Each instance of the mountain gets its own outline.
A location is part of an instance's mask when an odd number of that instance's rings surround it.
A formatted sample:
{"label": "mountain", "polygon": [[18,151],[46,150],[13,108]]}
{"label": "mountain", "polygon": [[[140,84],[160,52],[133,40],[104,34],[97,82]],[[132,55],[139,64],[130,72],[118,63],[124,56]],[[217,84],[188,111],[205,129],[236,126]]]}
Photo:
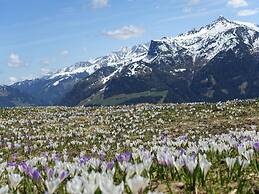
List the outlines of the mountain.
{"label": "mountain", "polygon": [[33,100],[30,96],[23,93],[18,90],[8,86],[0,86],[0,107],[9,107],[24,106],[33,105]]}
{"label": "mountain", "polygon": [[143,57],[143,53],[147,53],[148,45],[139,45],[132,48],[124,48],[118,52],[114,52],[109,55],[85,62],[80,62],[67,68],[62,69],[56,72],[38,79],[28,80],[16,83],[10,86],[30,96],[34,99],[33,103],[39,105],[55,105],[59,103],[66,93],[72,90],[74,86],[78,81],[91,75],[99,69],[106,67],[117,68],[124,64],[130,63],[139,58]]}
{"label": "mountain", "polygon": [[147,53],[145,57],[134,62],[112,69],[105,67],[77,83],[73,89],[63,99],[62,104],[71,106],[78,105],[100,105],[127,104],[149,102],[163,102],[167,103],[172,102],[176,103],[181,102],[198,102],[200,101],[213,102],[235,99],[259,98],[259,27],[249,23],[230,21],[222,16],[211,24],[175,37],[166,37],[159,40],[152,40]]}
{"label": "mountain", "polygon": [[109,55],[85,62],[81,62],[74,65],[38,79],[19,82],[8,86],[24,95],[28,95],[33,101],[28,102],[28,104],[44,105],[65,105],[69,106],[84,105],[106,105],[123,104],[168,102],[197,102],[204,101],[209,102],[226,101],[224,100],[255,98],[259,97],[259,27],[253,24],[244,22],[231,21],[223,17],[220,17],[210,24],[199,29],[195,29],[175,37],[165,37],[159,40],[153,40],[148,43],[135,46],[131,48],[124,48],[117,52],[114,52]]}

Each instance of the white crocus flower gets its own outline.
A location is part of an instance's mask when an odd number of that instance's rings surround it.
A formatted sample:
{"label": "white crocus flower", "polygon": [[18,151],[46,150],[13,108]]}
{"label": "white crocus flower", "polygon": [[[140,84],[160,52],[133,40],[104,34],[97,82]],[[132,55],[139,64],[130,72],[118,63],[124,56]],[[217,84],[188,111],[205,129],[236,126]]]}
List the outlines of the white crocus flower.
{"label": "white crocus flower", "polygon": [[55,180],[45,181],[46,188],[47,186],[48,194],[53,194],[59,186],[60,182],[60,180],[58,179],[53,179]]}
{"label": "white crocus flower", "polygon": [[14,166],[9,166],[7,167],[6,168],[7,172],[10,174],[14,172],[16,167]]}
{"label": "white crocus flower", "polygon": [[251,150],[248,150],[242,153],[242,154],[247,160],[251,160],[252,159],[254,154],[254,150],[253,149],[249,149]]}
{"label": "white crocus flower", "polygon": [[197,159],[191,158],[192,157],[188,157],[185,159],[185,163],[187,168],[191,174],[193,174],[195,169],[196,169],[197,165]]}
{"label": "white crocus flower", "polygon": [[16,189],[16,188],[19,184],[23,178],[20,174],[10,174],[9,176],[9,180],[11,188]]}
{"label": "white crocus flower", "polygon": [[129,166],[127,169],[127,171],[126,180],[130,178],[135,174],[135,170],[134,166]]}
{"label": "white crocus flower", "polygon": [[243,144],[238,146],[238,151],[239,155],[242,155],[246,150],[245,146]]}
{"label": "white crocus flower", "polygon": [[204,155],[200,155],[199,160],[199,164],[204,176],[206,176],[208,172],[208,171],[212,164],[208,161]]}
{"label": "white crocus flower", "polygon": [[182,158],[178,158],[180,159],[175,160],[174,165],[178,172],[179,172],[184,165],[184,160]]}
{"label": "white crocus flower", "polygon": [[9,190],[9,189],[8,185],[1,187],[0,190],[0,194],[8,194]]}
{"label": "white crocus flower", "polygon": [[96,185],[89,184],[87,185],[85,185],[83,192],[83,194],[95,194],[95,193],[97,189],[95,186]]}
{"label": "white crocus flower", "polygon": [[226,160],[227,165],[230,170],[232,170],[236,162],[236,158],[233,158],[227,157]]}
{"label": "white crocus flower", "polygon": [[148,159],[143,161],[144,167],[147,171],[149,171],[152,164],[152,158]]}
{"label": "white crocus flower", "polygon": [[123,161],[122,163],[120,162],[119,161],[119,166],[122,171],[124,171],[128,168],[129,164],[127,162]]}
{"label": "white crocus flower", "polygon": [[141,176],[137,175],[131,179],[129,179],[128,178],[127,183],[131,190],[133,194],[138,194],[139,192],[143,192],[148,185],[149,183],[149,179],[147,179]]}
{"label": "white crocus flower", "polygon": [[238,158],[237,156],[237,160],[240,166],[242,166],[242,170],[243,169],[247,168],[250,164],[250,161],[249,160],[245,160],[244,158],[244,161],[240,155]]}
{"label": "white crocus flower", "polygon": [[122,194],[124,190],[124,182],[123,182],[119,185],[117,186],[112,183],[114,182],[109,179],[103,178],[102,179],[100,182],[100,188],[102,192],[102,194]]}
{"label": "white crocus flower", "polygon": [[86,194],[94,194],[97,189],[99,185],[99,183],[97,181],[98,178],[96,173],[92,172],[91,174],[88,174],[84,172],[82,175],[81,179],[83,180],[83,186],[84,188],[83,193]]}
{"label": "white crocus flower", "polygon": [[250,161],[248,160],[243,160],[242,165],[242,169],[243,169],[247,168],[250,164]]}
{"label": "white crocus flower", "polygon": [[83,186],[81,179],[78,177],[74,177],[72,180],[67,183],[67,188],[66,186],[68,193],[73,194],[78,194],[82,192],[83,188],[82,186]]}

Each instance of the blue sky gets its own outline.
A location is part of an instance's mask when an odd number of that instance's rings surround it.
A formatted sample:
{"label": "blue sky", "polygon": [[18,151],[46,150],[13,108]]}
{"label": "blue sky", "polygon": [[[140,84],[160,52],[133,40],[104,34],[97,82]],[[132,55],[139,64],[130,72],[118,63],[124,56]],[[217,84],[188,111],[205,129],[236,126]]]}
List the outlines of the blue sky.
{"label": "blue sky", "polygon": [[119,49],[124,46],[130,46],[166,36],[175,36],[178,34],[201,26],[210,23],[220,15],[222,15],[230,19],[251,22],[259,24],[259,0],[61,0],[0,0],[0,84],[9,84],[15,81],[42,76],[47,73],[73,64],[76,62],[83,61],[106,54]]}

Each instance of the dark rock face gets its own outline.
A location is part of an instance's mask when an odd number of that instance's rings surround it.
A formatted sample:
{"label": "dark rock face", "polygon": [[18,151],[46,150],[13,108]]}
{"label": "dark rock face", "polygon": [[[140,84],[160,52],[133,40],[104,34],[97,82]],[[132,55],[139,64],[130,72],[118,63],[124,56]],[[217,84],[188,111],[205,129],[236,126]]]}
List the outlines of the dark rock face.
{"label": "dark rock face", "polygon": [[259,62],[258,57],[252,55],[243,51],[235,52],[231,50],[225,53],[221,53],[216,57],[207,65],[198,72],[196,73],[192,82],[191,88],[199,98],[198,101],[210,101],[214,102],[219,101],[224,101],[234,99],[244,99],[255,98],[259,97]]}

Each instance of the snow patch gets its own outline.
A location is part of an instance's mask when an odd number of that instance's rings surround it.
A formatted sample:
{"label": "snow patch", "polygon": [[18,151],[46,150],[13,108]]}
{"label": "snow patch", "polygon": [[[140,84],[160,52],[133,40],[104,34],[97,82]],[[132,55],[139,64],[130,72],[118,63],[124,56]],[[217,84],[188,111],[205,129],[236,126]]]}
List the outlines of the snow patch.
{"label": "snow patch", "polygon": [[130,69],[131,73],[128,75],[132,76],[136,74],[136,72],[137,74],[136,69],[139,65],[137,63],[133,63],[135,64],[131,64],[134,66]]}
{"label": "snow patch", "polygon": [[181,72],[185,72],[187,70],[185,69],[175,69],[174,71],[177,73]]}
{"label": "snow patch", "polygon": [[113,73],[108,76],[104,78],[103,78],[101,82],[103,83],[101,84],[105,84],[106,83],[114,77],[117,73],[122,72],[120,71],[124,68],[123,67],[119,67],[118,69],[113,72]]}
{"label": "snow patch", "polygon": [[235,23],[245,26],[255,31],[259,32],[259,26],[255,24],[247,22],[235,21]]}
{"label": "snow patch", "polygon": [[257,38],[253,44],[253,49],[256,53],[257,52],[259,51],[259,38]]}

